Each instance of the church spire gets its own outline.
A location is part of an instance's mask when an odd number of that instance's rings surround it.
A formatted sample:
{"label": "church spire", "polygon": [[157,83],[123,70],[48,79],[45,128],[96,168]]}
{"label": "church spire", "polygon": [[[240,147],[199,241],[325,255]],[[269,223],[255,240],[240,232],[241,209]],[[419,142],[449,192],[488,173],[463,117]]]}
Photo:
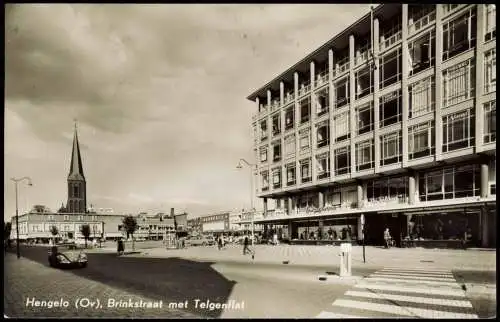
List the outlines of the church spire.
{"label": "church spire", "polygon": [[73,180],[81,180],[85,181],[85,177],[83,172],[83,168],[80,151],[79,146],[77,131],[77,124],[75,119],[74,129],[74,133],[72,153],[71,160],[70,169],[68,179]]}

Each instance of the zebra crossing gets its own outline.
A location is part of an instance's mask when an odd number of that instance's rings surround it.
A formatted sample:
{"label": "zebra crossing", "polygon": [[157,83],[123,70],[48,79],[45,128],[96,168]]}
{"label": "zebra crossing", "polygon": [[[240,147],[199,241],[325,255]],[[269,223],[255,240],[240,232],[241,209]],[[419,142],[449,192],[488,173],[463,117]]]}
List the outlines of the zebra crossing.
{"label": "zebra crossing", "polygon": [[472,305],[450,271],[445,269],[423,267],[417,268],[387,267],[370,275],[345,293],[342,297],[334,301],[331,308],[320,313],[316,318],[424,318],[477,319],[478,317]]}

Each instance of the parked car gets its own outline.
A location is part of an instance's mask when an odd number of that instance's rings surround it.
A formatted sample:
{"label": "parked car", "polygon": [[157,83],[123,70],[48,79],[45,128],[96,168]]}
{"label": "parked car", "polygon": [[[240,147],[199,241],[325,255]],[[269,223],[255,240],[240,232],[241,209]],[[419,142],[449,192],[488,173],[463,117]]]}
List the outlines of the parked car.
{"label": "parked car", "polygon": [[198,236],[193,236],[186,238],[185,243],[186,245],[191,246],[203,246],[214,245],[215,243],[215,239],[214,241],[213,237]]}
{"label": "parked car", "polygon": [[51,267],[60,268],[83,268],[87,266],[88,262],[87,255],[81,250],[72,249],[69,243],[68,245],[60,245],[52,247],[48,252],[48,260]]}

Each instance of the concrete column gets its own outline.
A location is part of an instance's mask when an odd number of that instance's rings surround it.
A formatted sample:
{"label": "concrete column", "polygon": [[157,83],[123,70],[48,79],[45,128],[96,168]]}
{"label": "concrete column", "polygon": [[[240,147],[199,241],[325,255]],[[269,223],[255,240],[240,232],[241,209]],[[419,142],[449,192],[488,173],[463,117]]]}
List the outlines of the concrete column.
{"label": "concrete column", "polygon": [[255,101],[256,103],[257,111],[260,112],[261,112],[260,105],[260,101],[259,97],[256,97]]}
{"label": "concrete column", "polygon": [[324,239],[324,235],[323,232],[324,228],[324,224],[323,220],[319,220],[318,225],[318,238],[319,240]]}
{"label": "concrete column", "polygon": [[329,126],[330,146],[330,171],[331,173],[329,181],[334,181],[334,177],[335,171],[334,167],[335,165],[334,159],[335,155],[334,154],[334,150],[332,147],[335,143],[335,126],[333,114],[334,109],[335,97],[335,93],[333,80],[335,67],[334,60],[334,53],[331,48],[328,52],[328,59],[329,65],[328,63],[329,75],[329,103],[330,115],[329,120],[330,128]]}
{"label": "concrete column", "polygon": [[378,59],[379,53],[379,23],[378,19],[374,19],[374,29],[373,27],[374,42],[372,46],[374,54],[374,68],[373,72],[374,86],[373,98],[374,100],[373,104],[374,122],[374,165],[375,173],[379,173],[380,164],[380,160],[381,154],[380,147],[379,122],[380,124],[379,113],[380,106],[379,103],[379,84],[380,80],[379,73],[379,63]]}
{"label": "concrete column", "polygon": [[272,97],[271,90],[267,90],[267,102],[268,106],[271,106]]}
{"label": "concrete column", "polygon": [[488,247],[489,236],[489,229],[488,224],[489,226],[488,219],[488,215],[487,208],[483,206],[482,208],[481,206],[481,215],[480,213],[481,219],[480,223],[481,239],[481,247]]}
{"label": "concrete column", "polygon": [[489,195],[489,183],[488,185],[489,177],[489,166],[486,160],[482,162],[481,167],[480,173],[481,175],[481,185],[480,194],[481,198],[487,198]]}
{"label": "concrete column", "polygon": [[415,199],[416,195],[415,190],[416,192],[415,174],[412,172],[410,172],[408,176],[408,185],[409,183],[408,192],[409,204],[411,205],[415,204]]}
{"label": "concrete column", "polygon": [[288,198],[288,215],[291,215],[293,212],[293,199],[290,195]]}
{"label": "concrete column", "polygon": [[294,72],[294,90],[295,110],[295,128],[297,128],[299,126],[300,122],[300,106],[299,106],[297,98],[298,98],[299,84],[299,76],[297,72]]}
{"label": "concrete column", "polygon": [[483,107],[484,99],[483,95],[484,81],[484,36],[485,34],[484,29],[485,5],[476,5],[476,17],[477,21],[476,34],[475,63],[475,70],[476,74],[475,87],[475,141],[476,153],[481,151],[484,143],[484,111]]}
{"label": "concrete column", "polygon": [[323,191],[319,191],[318,194],[318,203],[320,208],[324,207],[324,193]]}
{"label": "concrete column", "polygon": [[263,200],[263,209],[265,217],[267,215],[268,207],[268,199],[264,197]]}
{"label": "concrete column", "polygon": [[443,24],[442,26],[443,9],[443,5],[436,5],[436,23],[435,42],[436,46],[435,59],[435,153],[436,151],[435,160],[438,161],[442,160],[442,144],[443,140],[442,135],[442,118],[443,98],[442,94],[443,92],[442,60],[443,50]]}
{"label": "concrete column", "polygon": [[313,151],[312,156],[312,166],[311,170],[312,178],[312,182],[314,185],[317,181],[317,173],[316,158],[314,152],[317,147],[317,128],[314,123],[317,117],[317,113],[316,112],[317,108],[316,103],[316,97],[314,93],[315,83],[315,64],[313,60],[310,64],[310,70],[311,90],[310,97],[311,107],[310,120],[311,128],[310,126],[311,138],[311,151]]}
{"label": "concrete column", "polygon": [[283,105],[284,103],[285,91],[284,86],[284,82],[282,81],[280,81],[280,105]]}
{"label": "concrete column", "polygon": [[363,206],[363,186],[361,181],[358,181],[357,184],[357,208],[362,208]]}
{"label": "concrete column", "polygon": [[351,176],[356,172],[355,163],[355,146],[354,139],[356,131],[356,114],[354,102],[355,100],[355,75],[354,73],[355,59],[354,55],[355,51],[355,42],[354,35],[349,35],[349,60],[350,64],[349,75],[350,97],[349,107],[350,113],[350,123],[351,137],[350,141],[351,159]]}
{"label": "concrete column", "polygon": [[316,62],[312,61],[310,63],[310,80],[311,90],[311,94],[315,87],[315,63]]}
{"label": "concrete column", "polygon": [[402,101],[402,149],[403,153],[402,160],[403,168],[407,167],[408,159],[408,128],[409,106],[408,80],[409,68],[408,63],[409,59],[408,42],[408,5],[403,3],[402,8],[402,53],[401,57],[402,61],[402,85],[401,89]]}

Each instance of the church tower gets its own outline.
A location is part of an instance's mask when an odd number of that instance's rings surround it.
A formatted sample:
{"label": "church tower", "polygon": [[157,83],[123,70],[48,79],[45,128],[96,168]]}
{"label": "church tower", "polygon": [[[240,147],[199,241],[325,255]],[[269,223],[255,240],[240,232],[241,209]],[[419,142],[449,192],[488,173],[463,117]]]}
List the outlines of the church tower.
{"label": "church tower", "polygon": [[84,174],[77,133],[76,122],[75,124],[73,143],[71,160],[70,169],[67,181],[68,183],[68,199],[66,207],[68,213],[86,213],[86,182]]}

